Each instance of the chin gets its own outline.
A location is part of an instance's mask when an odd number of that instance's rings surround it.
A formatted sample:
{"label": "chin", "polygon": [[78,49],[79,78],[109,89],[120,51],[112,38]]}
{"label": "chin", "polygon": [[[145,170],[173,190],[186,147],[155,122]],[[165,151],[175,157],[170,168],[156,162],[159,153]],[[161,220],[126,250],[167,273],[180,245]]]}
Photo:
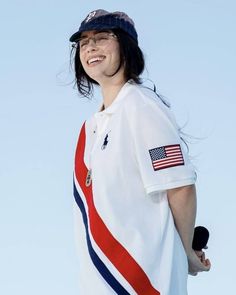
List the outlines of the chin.
{"label": "chin", "polygon": [[92,71],[88,71],[90,70],[86,71],[86,72],[89,77],[95,81],[100,84],[100,82],[107,78],[108,78],[110,77],[106,77],[99,69],[99,72],[95,73],[97,72],[93,69]]}

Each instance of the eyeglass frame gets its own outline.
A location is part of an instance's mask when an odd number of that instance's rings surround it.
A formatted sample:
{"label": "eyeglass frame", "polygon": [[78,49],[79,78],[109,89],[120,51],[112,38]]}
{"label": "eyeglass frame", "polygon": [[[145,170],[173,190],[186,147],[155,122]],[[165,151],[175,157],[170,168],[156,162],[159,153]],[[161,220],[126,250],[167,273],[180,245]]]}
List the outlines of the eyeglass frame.
{"label": "eyeglass frame", "polygon": [[[86,50],[86,49],[89,44],[90,40],[94,40],[92,41],[94,42],[96,46],[97,45],[97,41],[99,41],[95,39],[98,37],[95,37],[99,34],[103,33],[107,33],[107,37],[110,36],[116,39],[117,39],[117,34],[116,36],[113,32],[109,31],[101,31],[97,32],[94,36],[88,37],[82,37],[75,41],[76,42],[72,44],[72,48],[75,49],[79,48],[79,50]],[[83,41],[81,40],[85,40],[89,41],[85,44],[85,48],[81,48],[80,45],[80,41]],[[108,37],[107,41],[110,40]]]}

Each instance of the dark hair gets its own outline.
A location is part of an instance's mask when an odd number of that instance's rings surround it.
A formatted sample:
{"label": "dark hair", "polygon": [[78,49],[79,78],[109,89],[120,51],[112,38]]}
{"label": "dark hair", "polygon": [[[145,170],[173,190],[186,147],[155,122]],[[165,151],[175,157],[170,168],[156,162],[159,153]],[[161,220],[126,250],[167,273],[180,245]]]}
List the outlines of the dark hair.
{"label": "dark hair", "polygon": [[[111,31],[117,36],[120,47],[120,64],[116,72],[111,76],[114,76],[119,70],[122,65],[124,65],[124,70],[125,80],[127,81],[131,79],[137,84],[141,84],[140,74],[143,72],[145,65],[144,56],[136,41],[131,38],[128,34],[119,29],[115,29]],[[80,60],[79,45],[76,48],[74,59],[75,81],[75,85],[77,86],[79,93],[83,96],[87,97],[91,97],[93,93],[93,84],[98,85],[98,83],[94,80],[89,77],[84,70]],[[72,47],[71,56],[71,60],[73,53],[73,49]]]}

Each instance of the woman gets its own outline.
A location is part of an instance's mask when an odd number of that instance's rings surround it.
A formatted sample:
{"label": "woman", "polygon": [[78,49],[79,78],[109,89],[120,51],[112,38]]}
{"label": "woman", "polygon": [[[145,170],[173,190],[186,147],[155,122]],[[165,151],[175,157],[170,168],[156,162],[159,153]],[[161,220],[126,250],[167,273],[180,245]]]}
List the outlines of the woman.
{"label": "woman", "polygon": [[93,295],[124,294],[155,295],[187,295],[187,272],[193,275],[210,269],[210,262],[204,258],[204,253],[200,252],[201,260],[192,249],[192,243],[196,212],[195,172],[184,150],[177,126],[168,106],[152,91],[141,85],[140,75],[144,68],[144,61],[142,52],[138,46],[138,37],[133,22],[125,13],[119,12],[110,13],[104,10],[97,10],[90,13],[81,24],[80,28],[70,39],[76,50],[74,59],[76,80],[79,93],[88,97],[92,94],[94,84],[99,85],[103,98],[103,107],[82,125],[75,156],[74,191],[77,219],[76,224],[79,249],[80,275],[80,294]]}

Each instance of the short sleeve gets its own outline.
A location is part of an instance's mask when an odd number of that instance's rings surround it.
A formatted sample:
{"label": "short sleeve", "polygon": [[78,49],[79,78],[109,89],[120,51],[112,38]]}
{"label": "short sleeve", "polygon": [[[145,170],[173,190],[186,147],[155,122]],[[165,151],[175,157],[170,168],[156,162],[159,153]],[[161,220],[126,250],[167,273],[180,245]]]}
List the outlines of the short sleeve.
{"label": "short sleeve", "polygon": [[169,108],[165,106],[162,102],[147,98],[147,103],[139,105],[130,111],[128,117],[131,135],[134,145],[134,151],[141,177],[147,194],[150,194],[156,191],[161,191],[188,185],[195,183],[196,179],[196,173],[194,167],[190,161],[185,145],[179,134],[179,130],[172,113]]}

